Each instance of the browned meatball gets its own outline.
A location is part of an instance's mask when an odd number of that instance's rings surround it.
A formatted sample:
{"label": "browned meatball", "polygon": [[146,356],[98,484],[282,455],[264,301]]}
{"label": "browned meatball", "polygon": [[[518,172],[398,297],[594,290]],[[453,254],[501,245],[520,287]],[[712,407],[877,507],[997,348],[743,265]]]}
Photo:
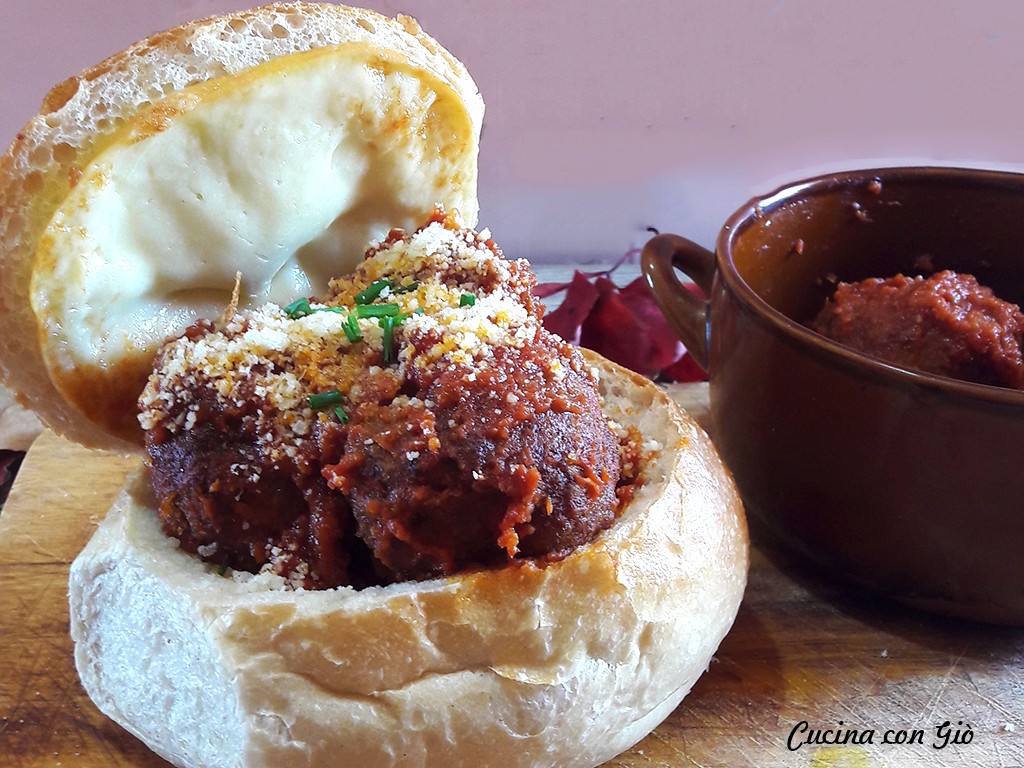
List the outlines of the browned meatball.
{"label": "browned meatball", "polygon": [[447,575],[468,567],[501,565],[517,557],[560,558],[612,523],[635,478],[635,458],[622,462],[636,438],[616,438],[604,417],[595,380],[579,352],[541,327],[542,310],[530,294],[534,279],[525,262],[507,262],[489,237],[461,226],[455,217],[439,211],[416,233],[393,232],[384,243],[373,245],[354,273],[333,281],[325,303],[303,297],[284,307],[270,304],[197,325],[163,347],[139,405],[163,527],[188,552],[238,569],[270,572],[309,589]]}
{"label": "browned meatball", "polygon": [[237,408],[212,403],[208,393],[199,392],[193,429],[172,433],[164,429],[151,430],[147,435],[153,487],[164,532],[180,540],[183,550],[200,553],[209,561],[253,573],[272,560],[275,571],[305,586],[328,587],[367,581],[360,569],[354,529],[346,498],[328,488],[314,455],[290,461],[269,461],[260,449],[252,432],[251,413],[262,406],[256,398]]}
{"label": "browned meatball", "polygon": [[[341,457],[324,469],[332,485],[348,494],[362,539],[369,545],[377,560],[395,579],[419,578],[452,573],[469,566],[498,564],[518,554],[558,556],[585,542],[614,521],[619,466],[617,441],[603,416],[594,387],[579,355],[551,340],[517,349],[499,348],[489,362],[471,371],[457,366],[445,368],[425,382],[420,399],[395,406],[363,406],[355,413]],[[559,358],[572,361],[572,365],[551,366]]]}
{"label": "browned meatball", "polygon": [[887,279],[870,279],[851,284],[842,283],[809,327],[844,345],[903,367],[963,380],[1013,388],[1024,388],[1024,362],[1021,350],[1024,316],[1019,307],[995,297],[990,289],[979,285],[973,276],[943,271],[926,278],[899,276]]}

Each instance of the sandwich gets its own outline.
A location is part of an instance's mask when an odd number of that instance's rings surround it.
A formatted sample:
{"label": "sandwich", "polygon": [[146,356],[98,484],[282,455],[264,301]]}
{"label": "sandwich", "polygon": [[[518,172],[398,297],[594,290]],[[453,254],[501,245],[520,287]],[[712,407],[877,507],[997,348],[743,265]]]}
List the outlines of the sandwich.
{"label": "sandwich", "polygon": [[704,432],[654,384],[545,331],[528,262],[507,259],[487,229],[477,229],[477,157],[484,104],[467,70],[413,21],[335,5],[290,2],[205,20],[152,36],[55,88],[0,162],[0,315],[9,331],[0,342],[0,374],[50,428],[88,446],[139,453],[141,462],[70,571],[69,602],[76,663],[84,688],[100,710],[177,766],[596,766],[635,744],[671,713],[700,676],[735,618],[747,577],[747,533],[736,487]]}

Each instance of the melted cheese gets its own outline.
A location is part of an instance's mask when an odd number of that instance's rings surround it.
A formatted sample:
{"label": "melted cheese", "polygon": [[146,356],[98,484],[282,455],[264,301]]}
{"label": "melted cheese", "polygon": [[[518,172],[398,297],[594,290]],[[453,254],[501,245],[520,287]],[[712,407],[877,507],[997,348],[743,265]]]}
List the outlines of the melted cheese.
{"label": "melted cheese", "polygon": [[460,100],[434,76],[354,47],[343,49],[319,49],[278,59],[235,76],[200,83],[153,105],[123,126],[84,171],[40,241],[32,280],[33,304],[44,333],[58,341],[47,362],[55,381],[73,403],[79,371],[106,370],[135,357],[149,361],[157,345],[201,317],[214,318],[228,302],[237,272],[241,274],[242,303],[285,302],[297,296],[323,292],[330,278],[352,270],[367,243],[396,226],[413,227],[437,201],[460,210],[469,222],[475,220],[476,147],[469,151],[472,123]]}

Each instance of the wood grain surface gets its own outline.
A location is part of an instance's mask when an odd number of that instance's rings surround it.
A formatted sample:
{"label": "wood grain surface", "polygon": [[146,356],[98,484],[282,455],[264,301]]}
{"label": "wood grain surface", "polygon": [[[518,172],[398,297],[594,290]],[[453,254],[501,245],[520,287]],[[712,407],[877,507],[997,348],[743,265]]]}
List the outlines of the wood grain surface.
{"label": "wood grain surface", "polygon": [[[735,625],[708,670],[682,704],[652,735],[608,765],[615,768],[811,766],[817,768],[960,766],[1006,768],[1024,765],[1024,631],[944,621],[872,601],[803,571],[760,546],[754,552],[748,592]],[[30,451],[0,520],[0,640],[4,654],[0,675],[0,765],[11,768],[78,766],[85,768],[151,768],[168,765],[97,711],[77,683],[68,631],[66,581],[69,562],[82,547],[134,461],[83,449],[45,433]],[[792,731],[803,721],[809,729],[857,729],[862,740],[871,729],[871,743],[788,746]],[[972,740],[939,748],[938,726],[947,721]],[[920,732],[920,744],[882,744],[886,731],[911,737]]]}

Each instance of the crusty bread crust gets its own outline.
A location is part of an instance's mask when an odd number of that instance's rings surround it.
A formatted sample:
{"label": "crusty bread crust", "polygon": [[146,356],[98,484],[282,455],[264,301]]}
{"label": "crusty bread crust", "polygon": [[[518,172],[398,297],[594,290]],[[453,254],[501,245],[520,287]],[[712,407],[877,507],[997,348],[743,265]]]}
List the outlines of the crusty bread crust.
{"label": "crusty bread crust", "polygon": [[[369,59],[378,51],[403,60],[446,85],[462,100],[474,126],[466,138],[466,152],[471,156],[472,172],[463,179],[462,197],[472,202],[461,210],[466,222],[475,223],[476,151],[484,104],[467,69],[408,18],[389,19],[374,12],[330,4],[281,3],[188,24],[147,38],[52,89],[44,101],[40,113],[26,124],[0,161],[0,326],[0,377],[52,429],[86,445],[133,450],[132,440],[112,433],[109,424],[93,424],[95,416],[70,403],[51,378],[44,349],[54,346],[53,329],[41,329],[30,299],[34,261],[41,236],[89,163],[100,154],[120,126],[149,106],[199,83],[245,71],[282,56],[333,46],[361,46]],[[69,252],[58,256],[72,261],[80,256]],[[425,200],[424,213],[436,201]]]}
{"label": "crusty bread crust", "polygon": [[646,481],[613,527],[565,559],[543,567],[532,564],[363,590],[284,591],[278,578],[223,576],[179,549],[160,533],[144,471],[132,477],[93,539],[72,566],[70,585],[71,627],[80,679],[100,709],[177,766],[417,766],[421,768],[591,768],[628,748],[659,724],[678,704],[705,669],[736,615],[746,581],[748,540],[741,504],[731,479],[703,431],[654,384],[594,355],[609,418],[639,428],[651,455],[644,468]]}
{"label": "crusty bread crust", "polygon": [[[746,584],[748,544],[742,507],[733,482],[704,433],[651,382],[592,355],[609,418],[644,435],[644,480],[618,521],[589,545],[552,564],[528,563],[423,582],[355,590],[290,591],[277,576],[222,573],[180,550],[160,529],[145,467],[131,477],[101,526],[70,569],[69,598],[76,663],[85,689],[98,708],[177,766],[359,766],[591,768],[643,738],[674,709],[703,671],[735,617]],[[50,427],[86,445],[131,449],[131,436],[102,417],[114,410],[134,418],[134,402],[106,402],[102,386],[92,389],[103,403],[69,395],[78,363],[60,325],[85,306],[60,281],[75,272],[81,249],[54,247],[68,211],[91,210],[76,190],[104,187],[114,149],[162,132],[208,84],[262,77],[264,65],[287,56],[345,48],[347,57],[402,63],[401,72],[422,72],[423,104],[441,92],[459,115],[435,121],[437,132],[452,136],[459,182],[450,185],[468,226],[476,220],[476,153],[484,105],[467,70],[409,20],[328,4],[292,3],[274,5],[191,24],[151,37],[55,88],[0,161],[0,374]],[[88,308],[106,331],[103,314],[120,311],[101,297]],[[394,89],[402,108],[405,80]],[[112,335],[138,330],[115,326]]]}

